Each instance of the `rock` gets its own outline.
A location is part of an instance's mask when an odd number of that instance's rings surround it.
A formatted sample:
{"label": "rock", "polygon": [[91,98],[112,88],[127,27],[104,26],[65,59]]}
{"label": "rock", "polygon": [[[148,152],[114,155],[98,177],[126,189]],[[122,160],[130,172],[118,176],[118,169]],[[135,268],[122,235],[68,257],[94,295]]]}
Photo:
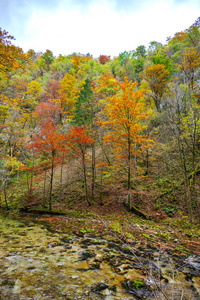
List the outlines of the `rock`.
{"label": "rock", "polygon": [[81,251],[79,254],[79,258],[82,260],[88,260],[86,259],[94,257],[97,255],[93,252],[95,251],[89,250],[83,250],[85,251]]}
{"label": "rock", "polygon": [[104,290],[108,288],[109,287],[107,283],[105,282],[100,282],[98,283],[93,285],[91,290],[94,292],[99,293]]}
{"label": "rock", "polygon": [[65,249],[71,249],[72,247],[72,245],[68,244],[64,244],[63,247]]}
{"label": "rock", "polygon": [[98,261],[94,261],[90,266],[90,268],[91,270],[100,269],[100,262]]}
{"label": "rock", "polygon": [[192,256],[191,256],[187,258],[186,261],[186,262],[196,269],[199,270],[200,270],[200,257]]}
{"label": "rock", "polygon": [[88,246],[92,244],[92,240],[88,238],[87,239],[83,239],[80,244],[84,246]]}
{"label": "rock", "polygon": [[49,243],[49,248],[53,248],[58,246],[62,246],[64,244],[61,242],[54,241],[54,242]]}
{"label": "rock", "polygon": [[129,293],[140,299],[146,299],[148,297],[152,297],[154,294],[154,292],[146,283],[135,280],[128,280],[126,279],[123,284],[123,286],[126,290]]}
{"label": "rock", "polygon": [[32,266],[28,266],[26,269],[31,271],[32,270],[36,269],[36,267],[31,265]]}

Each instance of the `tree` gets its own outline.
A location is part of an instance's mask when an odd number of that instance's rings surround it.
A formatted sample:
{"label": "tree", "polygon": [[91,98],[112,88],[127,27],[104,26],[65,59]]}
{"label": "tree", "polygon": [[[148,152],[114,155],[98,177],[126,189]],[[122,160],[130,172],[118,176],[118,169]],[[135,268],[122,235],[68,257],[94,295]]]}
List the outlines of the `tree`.
{"label": "tree", "polygon": [[81,126],[85,125],[91,122],[94,117],[94,99],[93,92],[91,87],[91,83],[89,79],[86,79],[84,84],[81,90],[77,100],[74,105],[72,123],[76,125]]}
{"label": "tree", "polygon": [[194,214],[193,206],[199,215],[200,209],[200,205],[198,197],[196,177],[200,172],[200,168],[199,159],[200,155],[199,146],[200,119],[199,110],[199,106],[194,99],[190,100],[185,86],[180,87],[178,86],[174,86],[172,96],[168,99],[165,112],[164,111],[163,119],[165,120],[164,125],[165,145],[163,146],[169,154],[169,163],[176,172],[172,174],[174,180],[178,186],[184,185],[185,189],[184,197],[190,221],[193,222],[193,212]]}
{"label": "tree", "polygon": [[46,101],[48,102],[43,102],[38,105],[35,109],[35,114],[39,121],[39,124],[42,124],[46,122],[51,121],[52,124],[57,124],[59,119],[60,114],[62,113],[62,109],[59,104],[55,103],[52,101]]}
{"label": "tree", "polygon": [[12,197],[15,192],[15,188],[12,192],[10,196],[8,196],[8,191],[9,185],[11,185],[13,181],[17,182],[19,178],[19,169],[24,165],[15,158],[17,157],[13,157],[11,154],[11,156],[7,156],[3,157],[3,161],[0,157],[0,203],[3,195],[5,205],[7,210],[9,210],[9,204]]}
{"label": "tree", "polygon": [[[97,103],[95,100],[94,94],[92,86],[92,82],[87,78],[81,90],[78,98],[76,102],[75,103],[74,115],[71,123],[79,126],[83,126],[87,131],[90,137],[94,139],[94,141],[97,134],[96,118],[97,108]],[[92,173],[92,201],[94,198],[95,176],[96,154],[95,147],[95,143],[91,144],[92,150],[92,167],[91,165]]]}
{"label": "tree", "polygon": [[154,54],[159,52],[163,45],[160,43],[156,41],[151,41],[149,44],[148,52],[149,56],[154,55]]}
{"label": "tree", "polygon": [[60,104],[63,111],[63,113],[67,115],[69,119],[72,117],[73,113],[72,110],[73,112],[74,105],[78,98],[80,92],[79,88],[79,84],[75,76],[68,73],[66,73],[66,74],[61,82],[61,85],[62,87],[60,91]]}
{"label": "tree", "polygon": [[5,75],[10,71],[16,69],[22,68],[24,64],[24,63],[27,59],[25,54],[24,54],[22,49],[13,45],[12,42],[14,39],[14,37],[10,35],[9,34],[6,30],[2,30],[2,28],[0,28],[0,72],[1,72]]}
{"label": "tree", "polygon": [[64,151],[64,146],[65,136],[61,134],[57,131],[56,125],[58,117],[60,113],[60,107],[51,101],[39,104],[36,108],[36,115],[39,121],[39,126],[36,133],[32,137],[31,142],[28,146],[29,149],[34,153],[34,152],[44,156],[49,159],[51,164],[50,179],[49,203],[49,209],[51,212],[52,204],[52,193],[54,173],[54,168],[59,155]]}
{"label": "tree", "polygon": [[187,32],[186,39],[185,39],[188,46],[191,46],[197,48],[199,51],[200,45],[200,17],[196,18],[198,19],[185,31]]}
{"label": "tree", "polygon": [[31,60],[35,60],[37,57],[37,55],[35,51],[36,50],[30,49],[27,51],[27,57],[31,59]]}
{"label": "tree", "polygon": [[32,138],[32,142],[29,146],[29,150],[30,148],[32,152],[35,152],[39,154],[43,154],[45,157],[49,157],[49,158],[51,162],[50,181],[49,200],[48,198],[49,207],[49,211],[53,210],[52,209],[52,189],[53,187],[54,169],[58,153],[62,151],[62,144],[65,139],[65,137],[61,134],[56,131],[56,125],[52,124],[51,120],[49,120],[45,123],[41,124],[37,133],[34,134]]}
{"label": "tree", "polygon": [[122,65],[127,63],[131,55],[131,53],[126,51],[123,51],[125,52],[120,53],[117,59],[119,64]]}
{"label": "tree", "polygon": [[[108,97],[107,100],[108,102],[104,110],[106,120],[101,122],[102,126],[107,129],[105,136],[105,142],[112,145],[116,154],[115,155],[116,158],[125,165],[127,177],[128,203],[129,209],[131,208],[131,203],[130,199],[132,178],[132,167],[133,157],[139,156],[140,152],[139,145],[142,144],[147,146],[150,142],[142,133],[144,126],[141,121],[147,118],[147,114],[145,111],[145,105],[143,101],[144,96],[142,92],[138,90],[136,90],[137,86],[137,82],[133,83],[131,80],[129,83],[126,77],[124,83],[116,82],[122,91],[118,96]],[[135,170],[137,167],[135,164]]]}
{"label": "tree", "polygon": [[0,107],[0,134],[3,129],[4,129],[5,123],[6,120],[9,115],[9,110],[8,112],[9,107],[7,105],[3,104],[1,104]]}
{"label": "tree", "polygon": [[100,55],[99,59],[98,57],[100,63],[103,65],[107,62],[111,61],[110,60],[110,57],[105,55]]}
{"label": "tree", "polygon": [[26,94],[27,101],[26,106],[28,110],[29,107],[31,111],[32,110],[37,106],[39,101],[41,97],[41,93],[42,91],[41,87],[41,83],[40,83],[35,80],[33,80],[28,84]]}
{"label": "tree", "polygon": [[148,96],[153,99],[157,110],[159,113],[161,110],[162,98],[164,94],[167,90],[167,85],[170,81],[170,73],[163,64],[156,64],[149,67],[140,75],[142,79],[146,80],[148,82],[151,92]]}
{"label": "tree", "polygon": [[182,53],[182,61],[178,66],[179,70],[183,71],[188,81],[189,96],[190,102],[191,100],[191,90],[195,89],[194,88],[195,77],[195,73],[198,69],[200,65],[200,56],[197,49],[193,47],[191,47],[191,48]]}
{"label": "tree", "polygon": [[137,58],[141,57],[144,58],[145,58],[147,54],[146,47],[144,45],[140,45],[140,47],[139,45],[133,53],[133,56]]}
{"label": "tree", "polygon": [[88,135],[84,127],[82,125],[81,127],[75,126],[70,131],[68,135],[69,146],[73,149],[74,152],[76,157],[80,158],[80,162],[82,167],[83,172],[84,184],[85,192],[85,196],[89,206],[91,205],[91,203],[89,199],[88,187],[87,178],[87,171],[86,162],[87,158],[86,157],[86,153],[87,147],[91,146],[94,144],[94,140],[90,137]]}
{"label": "tree", "polygon": [[[61,86],[62,88],[60,81],[54,79],[50,79],[45,88],[44,97],[45,100],[54,100],[58,99],[59,100],[61,95],[60,94]],[[60,101],[56,101],[54,102],[58,102]]]}
{"label": "tree", "polygon": [[46,51],[42,56],[42,57],[44,60],[46,67],[47,71],[49,71],[50,67],[50,66],[53,62],[54,61],[54,57],[52,51],[48,50],[46,50]]}
{"label": "tree", "polygon": [[72,63],[73,63],[75,70],[76,74],[77,73],[80,67],[81,63],[81,57],[80,56],[75,54],[76,55],[73,55]]}
{"label": "tree", "polygon": [[118,90],[119,92],[119,87],[116,83],[117,81],[112,75],[108,74],[104,74],[98,79],[97,83],[96,90],[100,99],[105,98],[110,96],[114,96],[117,92]]}
{"label": "tree", "polygon": [[164,65],[166,70],[169,72],[169,77],[171,77],[175,70],[174,64],[173,63],[168,56],[167,56],[163,54],[161,55],[162,54],[157,54],[155,55],[150,57],[150,58],[154,65]]}

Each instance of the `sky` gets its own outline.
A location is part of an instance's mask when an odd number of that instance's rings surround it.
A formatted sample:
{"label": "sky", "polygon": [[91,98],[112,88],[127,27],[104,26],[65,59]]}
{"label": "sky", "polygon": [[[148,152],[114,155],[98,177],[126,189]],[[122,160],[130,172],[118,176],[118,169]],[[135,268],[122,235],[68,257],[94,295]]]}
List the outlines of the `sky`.
{"label": "sky", "polygon": [[40,52],[44,52],[48,49],[52,51],[55,56],[72,54],[73,52],[84,54],[90,53],[95,59],[101,55],[108,55],[114,57],[125,51],[135,50],[139,45],[144,45],[148,48],[150,42],[155,41],[165,44],[168,37],[173,37],[176,32],[183,31],[193,24],[200,15],[200,0],[0,0],[0,27],[8,32],[15,37],[15,45],[20,47],[26,52],[30,49]]}

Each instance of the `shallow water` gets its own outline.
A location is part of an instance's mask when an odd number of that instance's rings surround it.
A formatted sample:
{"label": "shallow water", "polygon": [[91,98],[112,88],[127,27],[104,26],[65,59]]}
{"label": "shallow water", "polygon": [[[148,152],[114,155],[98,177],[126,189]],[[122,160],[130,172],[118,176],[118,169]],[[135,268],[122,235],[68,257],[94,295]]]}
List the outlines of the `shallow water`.
{"label": "shallow water", "polygon": [[[72,233],[61,234],[51,232],[43,225],[28,221],[20,221],[9,215],[0,215],[0,300],[59,299],[104,299],[108,300],[117,299],[167,299],[199,299],[200,288],[200,263],[199,258],[191,257],[183,260],[179,257],[170,257],[168,254],[152,248],[137,249],[131,248],[127,245],[121,245],[113,236],[94,236],[86,234],[80,237]],[[136,287],[138,282],[143,282],[143,288]]]}

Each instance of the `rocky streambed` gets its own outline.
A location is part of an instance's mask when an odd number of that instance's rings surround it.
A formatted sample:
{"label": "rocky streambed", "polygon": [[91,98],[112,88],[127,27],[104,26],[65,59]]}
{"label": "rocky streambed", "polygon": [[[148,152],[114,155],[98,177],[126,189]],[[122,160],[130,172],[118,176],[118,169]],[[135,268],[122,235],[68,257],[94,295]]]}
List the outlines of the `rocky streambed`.
{"label": "rocky streambed", "polygon": [[185,256],[170,252],[166,249],[157,247],[150,242],[146,244],[138,244],[133,241],[125,242],[107,231],[92,233],[77,229],[60,233],[47,230],[47,226],[28,220],[18,220],[14,217],[0,214],[0,299],[4,300],[55,299],[172,299],[200,299],[200,258],[196,255]]}

